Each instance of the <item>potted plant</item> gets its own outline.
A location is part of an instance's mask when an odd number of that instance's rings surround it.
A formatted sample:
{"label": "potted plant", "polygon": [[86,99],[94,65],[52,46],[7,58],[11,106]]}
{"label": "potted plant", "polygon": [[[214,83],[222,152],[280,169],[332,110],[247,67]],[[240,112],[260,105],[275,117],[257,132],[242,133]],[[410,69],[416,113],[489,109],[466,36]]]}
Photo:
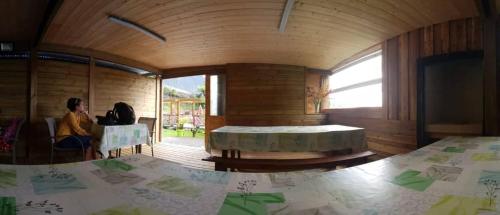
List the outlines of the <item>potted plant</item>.
{"label": "potted plant", "polygon": [[323,87],[320,88],[306,87],[307,97],[311,99],[313,101],[315,109],[314,108],[316,114],[320,112],[322,100],[331,93],[331,91]]}

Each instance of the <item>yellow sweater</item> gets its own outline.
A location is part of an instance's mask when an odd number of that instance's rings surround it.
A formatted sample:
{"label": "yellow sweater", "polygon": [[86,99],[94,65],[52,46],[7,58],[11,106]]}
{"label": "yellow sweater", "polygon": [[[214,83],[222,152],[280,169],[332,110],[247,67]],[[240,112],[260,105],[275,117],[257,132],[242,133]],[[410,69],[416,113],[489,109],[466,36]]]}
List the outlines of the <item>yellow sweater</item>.
{"label": "yellow sweater", "polygon": [[57,131],[56,137],[56,141],[58,142],[69,136],[74,135],[89,136],[91,135],[89,131],[91,126],[92,122],[88,117],[86,114],[81,114],[73,112],[68,112],[63,118],[59,124]]}

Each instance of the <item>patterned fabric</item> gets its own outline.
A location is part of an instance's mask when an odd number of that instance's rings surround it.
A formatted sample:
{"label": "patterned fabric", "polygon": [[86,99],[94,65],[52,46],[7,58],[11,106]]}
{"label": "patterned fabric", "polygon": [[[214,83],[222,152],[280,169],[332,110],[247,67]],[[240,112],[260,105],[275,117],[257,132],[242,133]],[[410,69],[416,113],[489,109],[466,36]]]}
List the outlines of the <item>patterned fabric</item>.
{"label": "patterned fabric", "polygon": [[12,146],[12,142],[16,137],[16,132],[22,120],[20,119],[12,119],[5,131],[0,138],[0,152],[8,152],[11,150]]}
{"label": "patterned fabric", "polygon": [[226,126],[211,131],[210,136],[210,143],[206,150],[209,152],[213,149],[220,150],[226,150],[235,149],[246,152],[321,152],[348,149],[353,149],[353,151],[362,151],[367,149],[365,138],[364,129],[360,128],[337,125],[323,125],[321,126],[284,126],[262,127],[232,126]]}
{"label": "patterned fabric", "polygon": [[[290,172],[262,173],[219,172],[192,169],[167,161],[138,154],[111,160],[102,160],[53,165],[0,165],[0,211],[6,214],[70,214],[74,215],[93,214],[207,214],[319,214],[376,215],[388,214],[403,215],[422,214],[437,215],[458,214],[462,215],[491,214],[500,214],[500,156],[496,146],[500,145],[500,137],[450,137],[407,154],[399,155],[354,167],[328,172],[317,170]],[[458,154],[455,150],[444,150],[450,147],[458,147],[467,148]],[[476,159],[477,155],[489,154],[483,159]],[[474,145],[470,150],[463,145]],[[440,159],[443,155],[450,155],[445,159]]]}
{"label": "patterned fabric", "polygon": [[107,157],[107,151],[122,148],[128,146],[132,146],[142,144],[149,144],[149,132],[148,128],[146,124],[123,125],[107,126],[103,126],[94,124],[92,127],[92,135],[98,139],[100,143],[97,148],[100,151]]}

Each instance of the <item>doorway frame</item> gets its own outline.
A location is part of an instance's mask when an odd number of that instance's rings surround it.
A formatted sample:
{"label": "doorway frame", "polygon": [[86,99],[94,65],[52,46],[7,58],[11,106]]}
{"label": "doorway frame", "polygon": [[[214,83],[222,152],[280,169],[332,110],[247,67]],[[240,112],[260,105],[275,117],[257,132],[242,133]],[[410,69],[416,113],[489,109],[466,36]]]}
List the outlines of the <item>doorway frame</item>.
{"label": "doorway frame", "polygon": [[225,69],[225,65],[214,65],[212,66],[188,67],[180,68],[176,68],[163,70],[160,83],[160,96],[159,100],[160,106],[159,110],[160,120],[159,127],[161,128],[160,133],[160,143],[161,141],[163,125],[163,80],[166,79],[187,77],[201,75],[205,75],[205,136],[204,141],[206,150],[209,139],[210,131],[219,127],[226,125],[225,121],[226,115],[226,111],[220,116],[210,116],[210,75],[226,75],[224,86],[225,87],[224,92],[226,92],[224,95],[223,105],[226,110],[227,98],[227,87],[228,89],[227,75]]}

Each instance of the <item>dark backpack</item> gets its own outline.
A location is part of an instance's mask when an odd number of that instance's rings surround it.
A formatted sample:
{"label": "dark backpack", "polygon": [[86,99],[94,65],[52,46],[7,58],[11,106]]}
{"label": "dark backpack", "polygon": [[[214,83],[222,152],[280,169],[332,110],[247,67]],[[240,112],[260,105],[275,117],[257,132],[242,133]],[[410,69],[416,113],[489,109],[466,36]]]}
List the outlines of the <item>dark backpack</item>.
{"label": "dark backpack", "polygon": [[134,109],[129,105],[123,102],[119,102],[114,105],[113,113],[116,118],[118,126],[119,125],[126,125],[135,124],[136,118]]}
{"label": "dark backpack", "polygon": [[116,125],[117,123],[117,119],[115,115],[112,110],[108,110],[110,111],[107,111],[106,116],[96,116],[97,120],[97,124],[102,125]]}

